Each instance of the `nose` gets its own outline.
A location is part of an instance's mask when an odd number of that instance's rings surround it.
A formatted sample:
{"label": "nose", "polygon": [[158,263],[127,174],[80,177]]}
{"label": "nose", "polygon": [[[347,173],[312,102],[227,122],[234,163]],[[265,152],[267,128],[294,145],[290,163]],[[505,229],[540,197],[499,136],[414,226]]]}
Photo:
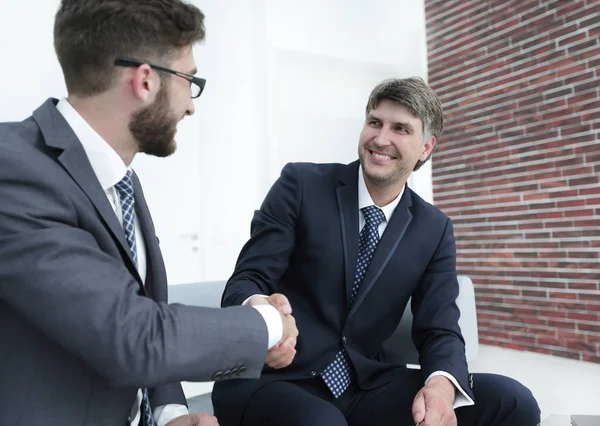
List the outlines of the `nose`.
{"label": "nose", "polygon": [[382,126],[377,133],[373,139],[376,145],[381,146],[388,145],[390,144],[390,140],[388,136],[388,133],[392,130],[387,126]]}
{"label": "nose", "polygon": [[195,112],[195,106],[192,98],[191,97],[185,113],[188,116],[190,116],[194,114]]}

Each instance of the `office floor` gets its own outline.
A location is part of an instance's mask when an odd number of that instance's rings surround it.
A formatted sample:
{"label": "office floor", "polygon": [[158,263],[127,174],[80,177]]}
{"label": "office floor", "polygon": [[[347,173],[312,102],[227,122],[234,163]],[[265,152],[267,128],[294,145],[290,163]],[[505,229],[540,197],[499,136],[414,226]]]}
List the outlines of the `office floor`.
{"label": "office floor", "polygon": [[[600,364],[586,363],[552,356],[506,349],[480,344],[478,357],[469,363],[471,372],[481,372],[503,374],[511,377],[519,381],[531,389],[537,400],[542,411],[542,418],[554,413],[573,414],[600,414]],[[212,382],[209,383],[183,383],[184,390],[188,398],[212,391]]]}

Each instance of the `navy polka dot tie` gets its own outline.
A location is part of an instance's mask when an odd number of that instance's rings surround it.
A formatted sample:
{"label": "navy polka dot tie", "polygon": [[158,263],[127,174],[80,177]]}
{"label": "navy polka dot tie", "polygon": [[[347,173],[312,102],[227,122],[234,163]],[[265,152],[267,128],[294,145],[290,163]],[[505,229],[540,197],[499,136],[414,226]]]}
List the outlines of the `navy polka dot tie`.
{"label": "navy polka dot tie", "polygon": [[[383,212],[377,207],[373,205],[362,209],[365,220],[365,224],[360,233],[359,242],[358,258],[355,272],[355,276],[351,296],[351,303],[353,303],[365,274],[379,240],[379,234],[378,230],[379,226],[385,219]],[[325,370],[322,375],[324,381],[333,394],[336,399],[345,391],[352,380],[353,376],[353,372],[350,359],[345,349],[342,347],[331,364]]]}
{"label": "navy polka dot tie", "polygon": [[[132,257],[137,268],[137,255],[136,246],[135,223],[134,194],[132,179],[132,171],[128,170],[124,178],[115,185],[117,191],[119,196],[123,220],[122,224]],[[149,400],[148,391],[144,388],[142,391],[141,412],[141,416],[144,426],[155,426],[155,424]]]}

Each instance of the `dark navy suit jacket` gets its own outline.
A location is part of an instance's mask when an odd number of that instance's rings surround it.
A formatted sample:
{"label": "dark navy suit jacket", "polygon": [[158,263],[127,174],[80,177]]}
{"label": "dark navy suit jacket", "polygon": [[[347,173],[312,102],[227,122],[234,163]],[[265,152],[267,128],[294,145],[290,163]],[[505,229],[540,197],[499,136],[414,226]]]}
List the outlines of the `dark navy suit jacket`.
{"label": "dark navy suit jacket", "polygon": [[354,302],[349,304],[358,252],[359,229],[358,161],[348,165],[291,163],[285,167],[252,220],[250,239],[241,251],[234,273],[226,285],[222,301],[223,306],[239,305],[251,295],[281,293],[289,297],[299,332],[296,357],[290,366],[280,370],[265,367],[260,381],[236,380],[214,384],[213,400],[216,414],[223,426],[237,425],[246,402],[256,389],[271,380],[293,380],[317,376],[331,363],[343,344],[356,370],[358,386],[365,389],[374,388],[401,376],[406,372],[405,363],[395,354],[385,350],[382,345],[392,334],[398,325],[408,300],[412,297],[413,324],[412,337],[419,352],[423,378],[438,370],[452,374],[463,389],[473,398],[469,385],[464,342],[458,325],[459,311],[455,302],[458,294],[455,241],[450,219],[407,187],[380,240]]}

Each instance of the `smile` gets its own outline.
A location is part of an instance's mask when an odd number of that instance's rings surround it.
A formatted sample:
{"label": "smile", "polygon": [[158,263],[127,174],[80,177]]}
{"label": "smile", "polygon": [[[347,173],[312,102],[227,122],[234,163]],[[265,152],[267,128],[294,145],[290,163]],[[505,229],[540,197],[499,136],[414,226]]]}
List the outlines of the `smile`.
{"label": "smile", "polygon": [[370,150],[369,151],[369,152],[373,158],[377,159],[375,160],[386,161],[393,160],[395,157],[392,156],[384,153],[377,152]]}

